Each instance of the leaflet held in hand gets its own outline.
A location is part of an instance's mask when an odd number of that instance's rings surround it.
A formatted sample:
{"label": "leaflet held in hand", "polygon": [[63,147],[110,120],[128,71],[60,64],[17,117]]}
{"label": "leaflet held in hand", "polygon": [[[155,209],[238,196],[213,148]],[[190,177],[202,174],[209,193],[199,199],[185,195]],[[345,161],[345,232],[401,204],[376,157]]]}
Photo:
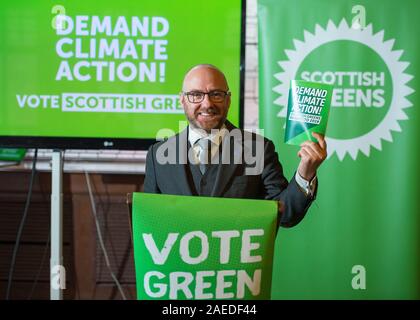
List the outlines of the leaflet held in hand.
{"label": "leaflet held in hand", "polygon": [[291,80],[291,85],[289,91],[288,105],[286,123],[285,141],[287,144],[298,145],[307,140],[318,142],[312,135],[312,131],[324,135],[325,135],[328,119],[331,102],[333,87],[327,84],[297,80]]}

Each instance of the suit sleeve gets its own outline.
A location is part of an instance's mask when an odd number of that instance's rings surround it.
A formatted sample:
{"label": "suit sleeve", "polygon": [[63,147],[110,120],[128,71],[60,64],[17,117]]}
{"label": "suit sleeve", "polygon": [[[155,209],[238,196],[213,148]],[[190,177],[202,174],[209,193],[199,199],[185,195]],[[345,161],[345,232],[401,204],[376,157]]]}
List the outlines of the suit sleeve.
{"label": "suit sleeve", "polygon": [[152,145],[149,149],[147,153],[146,160],[145,176],[144,187],[144,192],[147,193],[161,193],[157,183],[155,167],[154,145]]}
{"label": "suit sleeve", "polygon": [[297,224],[302,220],[315,197],[316,190],[313,197],[306,195],[299,187],[294,177],[288,182],[283,173],[283,169],[278,159],[278,155],[273,144],[270,140],[266,141],[264,155],[264,168],[262,173],[262,177],[264,188],[264,198],[268,200],[277,200],[282,202],[284,206],[284,211],[280,219],[280,225],[284,227],[291,227]]}

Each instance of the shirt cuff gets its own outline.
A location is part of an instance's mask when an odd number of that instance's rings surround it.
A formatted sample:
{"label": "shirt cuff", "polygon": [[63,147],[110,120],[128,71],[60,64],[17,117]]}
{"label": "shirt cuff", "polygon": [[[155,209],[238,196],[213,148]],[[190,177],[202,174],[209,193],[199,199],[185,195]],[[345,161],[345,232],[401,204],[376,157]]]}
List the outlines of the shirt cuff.
{"label": "shirt cuff", "polygon": [[315,191],[317,179],[316,175],[311,181],[308,181],[300,176],[299,172],[297,171],[295,175],[295,179],[298,185],[305,194],[306,196],[311,195],[309,196],[313,197]]}

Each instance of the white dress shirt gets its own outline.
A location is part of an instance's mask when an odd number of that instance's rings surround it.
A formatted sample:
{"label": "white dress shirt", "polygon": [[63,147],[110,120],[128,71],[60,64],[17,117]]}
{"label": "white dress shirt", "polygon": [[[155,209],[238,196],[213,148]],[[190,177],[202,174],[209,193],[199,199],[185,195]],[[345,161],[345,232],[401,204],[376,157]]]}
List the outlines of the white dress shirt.
{"label": "white dress shirt", "polygon": [[196,162],[194,163],[199,163],[199,155],[201,151],[200,145],[196,142],[201,139],[208,139],[211,143],[211,160],[218,151],[221,143],[224,137],[227,132],[225,125],[224,124],[220,130],[214,130],[214,133],[207,133],[203,130],[196,130],[189,126],[188,129],[189,130],[188,135],[188,139],[193,150],[194,158]]}

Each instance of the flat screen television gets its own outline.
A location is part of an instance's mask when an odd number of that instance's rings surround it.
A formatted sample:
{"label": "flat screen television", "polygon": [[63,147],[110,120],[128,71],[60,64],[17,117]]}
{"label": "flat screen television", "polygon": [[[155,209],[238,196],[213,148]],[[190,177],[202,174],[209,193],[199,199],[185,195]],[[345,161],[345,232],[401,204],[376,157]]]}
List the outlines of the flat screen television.
{"label": "flat screen television", "polygon": [[196,64],[207,63],[215,65],[225,72],[232,94],[232,102],[227,118],[235,125],[243,127],[245,12],[245,0],[214,1],[202,0],[103,0],[99,1],[77,0],[51,1],[16,0],[18,1],[0,1],[0,147],[79,149],[117,149],[140,150],[145,149],[156,140],[157,135],[163,128],[177,132],[186,124],[182,107],[179,102],[179,94],[186,71]]}

